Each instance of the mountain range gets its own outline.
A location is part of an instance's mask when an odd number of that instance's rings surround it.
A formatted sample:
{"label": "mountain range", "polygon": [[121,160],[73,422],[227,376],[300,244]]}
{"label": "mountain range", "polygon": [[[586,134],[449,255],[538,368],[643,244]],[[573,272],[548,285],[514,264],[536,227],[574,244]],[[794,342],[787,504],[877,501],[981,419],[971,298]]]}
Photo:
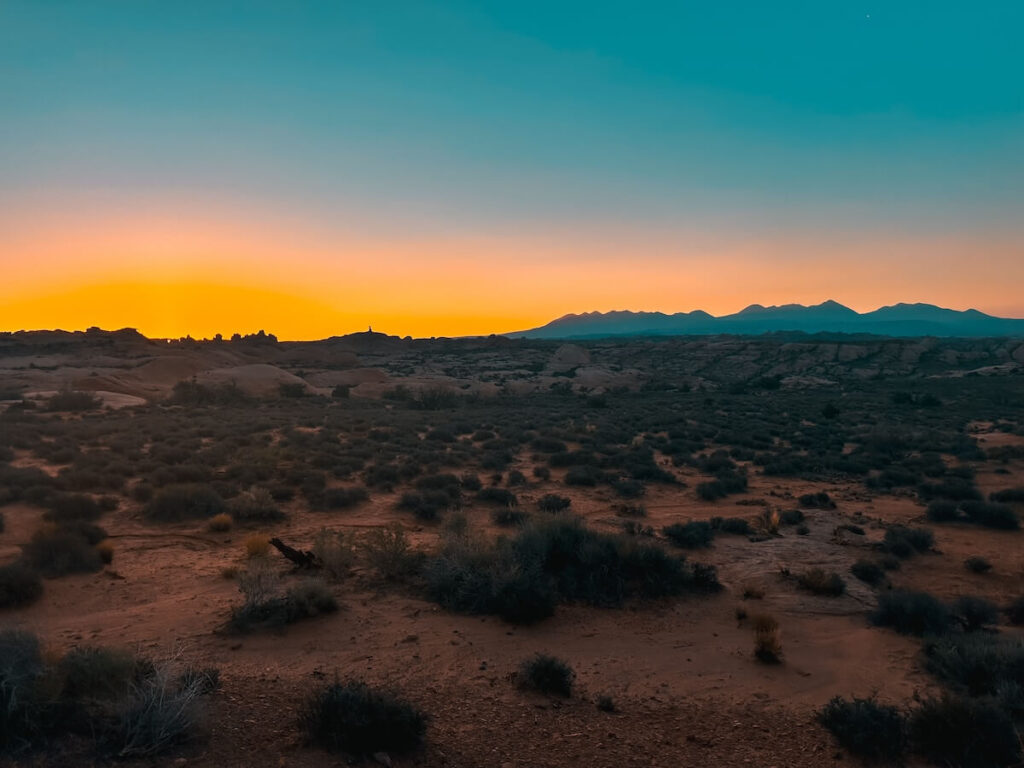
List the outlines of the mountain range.
{"label": "mountain range", "polygon": [[900,337],[936,336],[941,337],[979,337],[1024,336],[1024,319],[1000,318],[972,309],[958,311],[923,303],[901,303],[864,313],[859,313],[835,301],[829,300],[816,305],[791,304],[766,307],[755,303],[736,313],[717,317],[701,310],[683,313],[615,311],[565,315],[541,327],[503,335],[516,338],[573,339],[633,336],[700,335],[725,334],[753,335],[778,332],[866,334]]}

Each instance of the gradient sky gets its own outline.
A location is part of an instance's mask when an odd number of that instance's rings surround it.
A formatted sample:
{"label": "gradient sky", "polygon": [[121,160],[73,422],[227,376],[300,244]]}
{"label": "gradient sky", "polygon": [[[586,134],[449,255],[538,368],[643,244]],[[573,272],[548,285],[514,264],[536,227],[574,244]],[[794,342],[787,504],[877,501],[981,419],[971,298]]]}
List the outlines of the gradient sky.
{"label": "gradient sky", "polygon": [[0,0],[0,330],[134,326],[154,337],[268,330],[284,338],[314,338],[366,328],[418,336],[503,332],[537,325],[568,312],[616,309],[733,312],[750,303],[817,302],[831,297],[861,311],[897,301],[920,301],[1024,317],[1024,3],[1020,2],[607,2],[397,2]]}

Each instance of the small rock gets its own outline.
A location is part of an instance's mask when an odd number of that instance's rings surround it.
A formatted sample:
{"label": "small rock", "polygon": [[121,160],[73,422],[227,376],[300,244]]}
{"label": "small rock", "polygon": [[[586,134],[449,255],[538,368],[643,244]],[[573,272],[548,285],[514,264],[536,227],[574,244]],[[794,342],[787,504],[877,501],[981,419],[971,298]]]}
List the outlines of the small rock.
{"label": "small rock", "polygon": [[377,752],[372,755],[373,760],[379,764],[385,766],[389,768],[393,765],[390,756],[385,752]]}

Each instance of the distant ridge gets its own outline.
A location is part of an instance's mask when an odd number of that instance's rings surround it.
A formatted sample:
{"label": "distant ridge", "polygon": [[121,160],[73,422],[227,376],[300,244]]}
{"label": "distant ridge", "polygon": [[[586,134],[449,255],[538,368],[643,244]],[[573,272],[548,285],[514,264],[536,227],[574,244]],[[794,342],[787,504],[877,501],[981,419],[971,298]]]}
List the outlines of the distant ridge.
{"label": "distant ridge", "polygon": [[924,303],[900,303],[861,314],[831,299],[816,305],[791,304],[767,307],[753,304],[734,314],[715,317],[701,310],[683,313],[615,311],[565,315],[541,327],[504,335],[512,338],[569,339],[657,335],[757,334],[792,331],[811,333],[834,333],[867,334],[900,337],[1024,337],[1024,319],[1000,318],[971,309],[959,311]]}

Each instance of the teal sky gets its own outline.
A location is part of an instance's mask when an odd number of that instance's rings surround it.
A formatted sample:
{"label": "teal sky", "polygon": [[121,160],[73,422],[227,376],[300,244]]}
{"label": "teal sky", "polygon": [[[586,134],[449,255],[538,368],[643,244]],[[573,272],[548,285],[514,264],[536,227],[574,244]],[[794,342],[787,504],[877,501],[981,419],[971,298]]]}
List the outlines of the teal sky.
{"label": "teal sky", "polygon": [[972,237],[981,259],[989,238],[1020,244],[1024,226],[1024,3],[1014,2],[586,2],[288,2],[0,0],[0,205],[24,221],[68,210],[111,216],[191,204],[284,217],[310,232],[355,231],[366,237],[499,236],[608,231],[758,238],[793,233],[832,237]]}

